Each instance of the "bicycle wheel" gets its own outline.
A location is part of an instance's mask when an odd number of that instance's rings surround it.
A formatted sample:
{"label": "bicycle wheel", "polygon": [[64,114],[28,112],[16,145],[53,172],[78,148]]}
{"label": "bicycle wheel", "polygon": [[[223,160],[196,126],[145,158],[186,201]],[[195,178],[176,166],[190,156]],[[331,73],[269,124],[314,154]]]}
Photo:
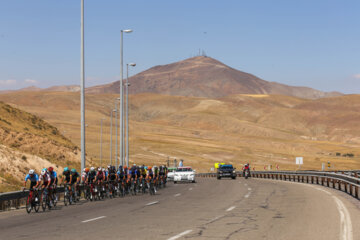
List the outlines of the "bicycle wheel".
{"label": "bicycle wheel", "polygon": [[65,190],[64,195],[64,205],[67,206],[68,204],[68,192],[69,191]]}
{"label": "bicycle wheel", "polygon": [[33,207],[32,204],[31,194],[29,194],[26,202],[26,210],[28,214],[30,213]]}
{"label": "bicycle wheel", "polygon": [[41,198],[41,205],[44,212],[46,210],[47,202],[46,196],[47,198],[47,196],[43,190],[43,192]]}
{"label": "bicycle wheel", "polygon": [[52,196],[53,205],[55,208],[57,204],[57,200],[58,198],[56,193],[53,193]]}

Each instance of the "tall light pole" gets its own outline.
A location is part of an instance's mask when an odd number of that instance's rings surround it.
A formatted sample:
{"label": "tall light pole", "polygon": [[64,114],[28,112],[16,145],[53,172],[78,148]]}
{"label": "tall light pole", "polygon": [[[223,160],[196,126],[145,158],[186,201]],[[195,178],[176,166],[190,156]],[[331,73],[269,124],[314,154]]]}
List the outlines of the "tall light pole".
{"label": "tall light pole", "polygon": [[115,105],[115,138],[116,136],[115,143],[115,165],[118,166],[118,110],[116,109],[118,109],[117,105],[118,107],[118,103],[116,100]]}
{"label": "tall light pole", "polygon": [[123,166],[124,161],[123,156],[123,149],[124,143],[123,145],[124,136],[124,132],[123,119],[124,121],[123,114],[123,107],[124,103],[123,90],[123,33],[130,33],[133,31],[130,29],[126,29],[128,30],[121,30],[120,52],[120,61],[121,59],[120,68],[120,142],[119,147],[121,162]]}
{"label": "tall light pole", "polygon": [[[112,130],[113,114],[113,112],[117,112],[117,110],[116,109],[112,109],[111,111],[110,118],[110,165],[112,165],[112,141],[113,137]],[[117,121],[114,122],[117,123]]]}
{"label": "tall light pole", "polygon": [[81,138],[81,171],[85,168],[86,164],[85,153],[85,78],[84,57],[84,0],[81,0],[81,87]]}
{"label": "tall light pole", "polygon": [[135,67],[136,65],[136,63],[130,63],[128,64],[127,65],[127,70],[126,87],[126,158],[127,166],[129,166],[129,106],[128,93],[128,89],[130,85],[128,81],[129,73],[129,66]]}
{"label": "tall light pole", "polygon": [[104,118],[101,118],[101,122],[100,137],[100,167],[102,167],[102,127]]}

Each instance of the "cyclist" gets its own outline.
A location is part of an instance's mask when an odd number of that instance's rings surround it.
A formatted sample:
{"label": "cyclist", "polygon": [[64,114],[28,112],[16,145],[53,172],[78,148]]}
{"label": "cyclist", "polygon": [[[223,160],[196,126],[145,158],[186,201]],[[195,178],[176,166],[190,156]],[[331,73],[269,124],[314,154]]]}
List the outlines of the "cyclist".
{"label": "cyclist", "polygon": [[136,179],[137,177],[136,186],[137,190],[138,189],[140,185],[140,180],[141,174],[140,167],[138,166],[136,166]]}
{"label": "cyclist", "polygon": [[126,185],[125,184],[126,179],[125,174],[125,172],[122,166],[120,164],[117,172],[118,186],[120,190],[121,188],[121,191],[124,195],[123,189],[122,191],[122,186]]}
{"label": "cyclist", "polygon": [[245,173],[247,170],[250,175],[250,167],[249,163],[248,163],[244,165],[243,172],[243,176],[245,176]]}
{"label": "cyclist", "polygon": [[41,172],[41,174],[39,178],[38,184],[36,185],[36,189],[41,183],[41,187],[44,193],[44,196],[48,195],[50,201],[50,207],[53,207],[52,201],[52,197],[50,193],[49,192],[50,185],[51,183],[51,179],[49,173],[48,173],[46,168],[44,168]]}
{"label": "cyclist", "polygon": [[26,175],[24,183],[24,189],[22,190],[25,190],[27,181],[29,180],[30,182],[30,190],[34,190],[32,189],[38,185],[39,177],[35,172],[33,169],[30,169],[28,174]]}
{"label": "cyclist", "polygon": [[99,166],[96,176],[96,182],[100,185],[104,182],[105,178],[105,173],[104,173],[102,168],[100,167]]}
{"label": "cyclist", "polygon": [[49,189],[49,193],[51,197],[54,193],[55,199],[52,199],[56,202],[58,200],[56,195],[56,191],[58,180],[56,171],[54,171],[53,167],[50,167],[49,166],[48,171],[51,181]]}
{"label": "cyclist", "polygon": [[85,184],[89,175],[90,169],[88,168],[84,168],[81,179],[81,182]]}
{"label": "cyclist", "polygon": [[159,168],[159,175],[160,183],[163,182],[161,183],[165,184],[165,171],[164,166],[161,165]]}
{"label": "cyclist", "polygon": [[167,178],[168,170],[166,166],[164,166],[164,170],[165,184],[167,182]]}
{"label": "cyclist", "polygon": [[143,186],[145,183],[145,181],[147,173],[146,169],[144,165],[142,165],[140,171],[139,171],[141,175],[140,176],[141,185]]}
{"label": "cyclist", "polygon": [[92,198],[94,197],[94,183],[96,180],[96,176],[97,174],[94,167],[91,167],[86,179],[85,178],[86,184],[89,187],[90,186],[91,199]]}
{"label": "cyclist", "polygon": [[77,169],[72,168],[71,171],[71,184],[70,182],[72,190],[75,194],[75,199],[79,198],[81,196],[78,196],[78,186],[80,182],[80,174],[75,170]]}
{"label": "cyclist", "polygon": [[[153,181],[154,181],[154,174],[153,170],[151,166],[148,166],[147,171],[147,173],[146,180],[149,185],[148,185],[150,188],[150,182]],[[154,185],[155,194],[156,192],[155,186]]]}
{"label": "cyclist", "polygon": [[155,191],[156,193],[156,188],[158,183],[159,175],[158,167],[155,165],[154,167],[153,165],[154,180],[154,185]]}
{"label": "cyclist", "polygon": [[119,181],[123,180],[125,175],[123,167],[120,165],[117,172],[117,178]]}
{"label": "cyclist", "polygon": [[89,184],[93,183],[96,178],[96,172],[94,167],[91,167],[89,173],[88,173],[86,178],[85,181],[86,179],[88,184]]}
{"label": "cyclist", "polygon": [[134,184],[134,188],[135,190],[137,179],[137,171],[136,164],[134,164],[131,168],[130,170],[129,168],[128,178],[130,179],[130,183],[132,186],[132,182]]}
{"label": "cyclist", "polygon": [[115,168],[115,166],[109,166],[108,169],[109,167],[108,176],[109,186],[110,194],[113,194],[114,188],[115,190],[114,186],[115,188],[115,183],[117,180],[117,176]]}
{"label": "cyclist", "polygon": [[[72,176],[70,171],[68,167],[65,167],[63,172],[62,177],[61,184],[65,184],[63,185],[68,188],[70,196],[72,196],[72,188],[69,186],[71,186]],[[65,186],[66,185],[68,186]]]}

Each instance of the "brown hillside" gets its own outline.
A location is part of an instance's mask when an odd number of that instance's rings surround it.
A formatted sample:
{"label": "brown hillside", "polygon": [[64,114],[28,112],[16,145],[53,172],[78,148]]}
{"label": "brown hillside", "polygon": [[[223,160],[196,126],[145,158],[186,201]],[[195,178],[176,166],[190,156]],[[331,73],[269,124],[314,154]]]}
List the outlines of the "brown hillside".
{"label": "brown hillside", "polygon": [[[207,57],[200,56],[174,63],[160,66],[156,66],[140,73],[130,78],[129,80],[131,84],[130,92],[133,94],[142,93],[152,93],[170,95],[215,98],[236,94],[278,94],[310,99],[342,95],[339,93],[327,93],[305,87],[295,87],[273,82],[267,82],[251,74],[234,69],[214,59]],[[112,83],[88,88],[86,93],[115,93],[119,92],[119,81]]]}
{"label": "brown hillside", "polygon": [[[50,163],[56,168],[66,165],[79,166],[78,148],[69,140],[63,136],[57,128],[49,124],[37,116],[12,107],[10,105],[0,102],[0,154],[1,158],[0,163],[0,180],[1,184],[0,191],[7,189],[11,189],[19,184],[20,179],[23,179],[24,175],[30,168],[34,168],[39,171],[44,167],[49,167]],[[45,163],[48,165],[39,165],[39,163]]]}
{"label": "brown hillside", "polygon": [[[310,100],[278,95],[233,95],[216,99],[150,94],[130,95],[130,141],[131,161],[148,164],[163,164],[168,158],[184,158],[187,164],[192,165],[200,171],[207,171],[218,161],[230,162],[240,167],[245,162],[249,162],[258,169],[263,169],[264,165],[280,166],[280,169],[296,169],[294,162],[295,156],[303,156],[305,160],[304,169],[321,169],[321,164],[331,160],[333,169],[360,169],[360,144],[359,140],[360,128],[356,123],[360,121],[360,115],[356,113],[360,103],[360,96],[356,95]],[[6,101],[30,112],[35,113],[52,124],[78,145],[80,144],[80,93],[42,92],[24,92],[20,94],[0,94],[0,100]],[[86,94],[86,121],[88,125],[86,134],[87,152],[97,165],[99,165],[100,119],[105,118],[103,129],[103,166],[109,163],[109,142],[110,112],[114,105],[117,94]],[[336,156],[337,151],[342,154],[353,153],[355,157]]]}

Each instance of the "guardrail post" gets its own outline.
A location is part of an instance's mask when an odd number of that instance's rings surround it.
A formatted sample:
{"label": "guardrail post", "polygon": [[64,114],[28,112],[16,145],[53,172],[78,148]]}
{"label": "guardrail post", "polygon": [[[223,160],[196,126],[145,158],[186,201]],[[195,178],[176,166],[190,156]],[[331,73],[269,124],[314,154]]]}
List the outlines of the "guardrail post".
{"label": "guardrail post", "polygon": [[349,188],[350,187],[349,191],[350,190],[349,194],[352,196],[353,196],[353,185],[350,184]]}
{"label": "guardrail post", "polygon": [[338,181],[334,179],[332,180],[333,184],[333,188],[335,189],[336,188],[336,184]]}
{"label": "guardrail post", "polygon": [[358,200],[359,198],[359,187],[357,186],[355,186],[355,196]]}
{"label": "guardrail post", "polygon": [[344,186],[344,190],[347,194],[348,190],[348,183],[345,183]]}
{"label": "guardrail post", "polygon": [[330,180],[331,179],[327,178],[327,187],[330,187]]}

